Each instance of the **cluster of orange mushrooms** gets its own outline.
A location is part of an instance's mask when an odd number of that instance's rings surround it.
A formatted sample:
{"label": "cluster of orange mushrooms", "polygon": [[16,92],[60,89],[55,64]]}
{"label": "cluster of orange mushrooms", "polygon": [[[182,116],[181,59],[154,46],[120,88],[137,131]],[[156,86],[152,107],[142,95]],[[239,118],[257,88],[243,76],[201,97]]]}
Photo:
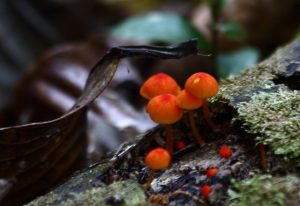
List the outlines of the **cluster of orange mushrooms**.
{"label": "cluster of orange mushrooms", "polygon": [[149,100],[146,109],[153,121],[163,125],[165,124],[167,140],[167,150],[172,156],[173,150],[173,134],[172,125],[182,118],[184,109],[188,111],[189,121],[192,131],[193,137],[197,143],[201,145],[205,143],[204,139],[200,135],[195,124],[193,116],[193,110],[197,109],[203,106],[203,114],[208,124],[214,131],[218,130],[218,126],[216,126],[212,120],[206,101],[206,99],[215,96],[220,88],[215,78],[208,74],[203,72],[199,72],[192,75],[188,78],[185,84],[185,88],[181,90],[181,88],[173,78],[166,74],[162,73],[155,74],[145,81],[140,90],[140,95]]}
{"label": "cluster of orange mushrooms", "polygon": [[[140,95],[149,100],[146,109],[151,119],[155,122],[164,125],[166,130],[166,149],[160,148],[160,147],[152,150],[148,153],[145,159],[145,163],[150,170],[150,175],[144,186],[147,189],[150,185],[155,175],[155,171],[164,169],[170,166],[172,162],[173,146],[174,137],[172,125],[182,118],[184,111],[188,112],[188,118],[193,137],[196,143],[200,145],[205,144],[205,141],[199,133],[194,120],[194,115],[193,111],[201,107],[203,108],[203,116],[210,128],[215,132],[219,130],[219,126],[213,123],[206,99],[213,97],[218,93],[219,87],[218,83],[215,78],[208,74],[203,72],[199,72],[190,76],[185,83],[184,89],[181,89],[175,80],[167,74],[161,73],[155,74],[145,81],[140,90]],[[219,151],[219,155],[224,158],[230,158],[232,152],[229,146],[222,146]],[[203,197],[207,197],[212,190],[209,185],[203,185],[201,189]],[[218,171],[218,168],[212,168],[207,171],[207,177],[215,176]],[[185,145],[179,144],[178,147],[182,147]]]}

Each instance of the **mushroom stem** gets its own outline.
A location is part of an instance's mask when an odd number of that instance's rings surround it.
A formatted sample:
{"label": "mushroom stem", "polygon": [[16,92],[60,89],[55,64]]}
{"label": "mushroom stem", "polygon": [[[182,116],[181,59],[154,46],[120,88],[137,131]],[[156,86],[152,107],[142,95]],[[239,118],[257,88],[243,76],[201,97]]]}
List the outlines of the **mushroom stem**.
{"label": "mushroom stem", "polygon": [[166,133],[166,149],[169,153],[172,159],[173,151],[173,142],[174,140],[173,129],[171,125],[165,125]]}
{"label": "mushroom stem", "polygon": [[155,172],[155,170],[151,169],[150,169],[150,174],[145,184],[144,185],[144,189],[147,190],[150,186],[151,183],[154,178]]}
{"label": "mushroom stem", "polygon": [[204,144],[205,142],[199,133],[197,128],[195,124],[194,118],[194,114],[193,110],[189,110],[188,113],[188,117],[190,125],[192,130],[192,134],[194,139],[196,142],[197,143],[200,145]]}
{"label": "mushroom stem", "polygon": [[260,151],[261,161],[261,165],[264,171],[267,171],[268,170],[267,161],[266,155],[263,144],[259,143],[258,145],[259,153]]}
{"label": "mushroom stem", "polygon": [[217,125],[213,122],[211,112],[210,113],[209,109],[206,99],[203,104],[203,114],[205,119],[209,126],[214,132],[218,132],[220,130],[219,125]]}

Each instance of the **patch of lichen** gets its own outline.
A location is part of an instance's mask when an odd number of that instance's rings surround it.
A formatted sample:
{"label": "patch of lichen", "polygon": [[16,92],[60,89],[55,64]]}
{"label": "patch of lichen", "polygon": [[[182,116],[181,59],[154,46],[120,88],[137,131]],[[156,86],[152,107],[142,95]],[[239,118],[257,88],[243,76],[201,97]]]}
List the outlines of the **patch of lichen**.
{"label": "patch of lichen", "polygon": [[300,123],[300,93],[297,91],[291,91],[282,87],[276,92],[261,92],[253,94],[250,101],[246,102],[241,102],[236,106],[238,113],[236,120],[240,120],[243,126],[246,131],[257,135],[256,139],[260,142],[266,145],[269,145],[274,154],[282,155],[286,158],[290,159],[294,159],[298,166],[300,163],[300,143],[299,139]]}
{"label": "patch of lichen", "polygon": [[272,84],[271,78],[272,80],[274,77],[274,75],[269,73],[269,72],[265,67],[261,67],[262,69],[259,69],[260,67],[256,67],[258,68],[251,70],[247,70],[240,75],[241,76],[234,77],[230,77],[227,79],[223,80],[218,94],[215,98],[216,100],[220,100],[220,99],[228,101],[232,101],[234,97],[241,94],[247,90],[248,90],[254,87],[259,84],[261,85],[266,84]]}
{"label": "patch of lichen", "polygon": [[103,206],[107,205],[111,205],[111,202],[113,202],[117,205],[124,206],[128,206],[147,205],[146,198],[144,191],[141,185],[136,182],[132,180],[128,180],[122,181],[115,182],[110,185],[106,187],[94,187],[84,191],[77,193],[68,192],[68,197],[63,201],[57,203],[55,199],[62,196],[54,193],[53,201],[49,201],[49,199],[42,197],[31,203],[27,206],[35,206],[44,205],[48,206],[53,205],[69,206],[78,205],[85,205],[94,206],[103,205]]}
{"label": "patch of lichen", "polygon": [[266,206],[285,206],[283,205],[295,206],[299,204],[300,194],[300,182],[299,178],[295,176],[277,177],[273,177],[270,175],[256,175],[252,178],[241,182],[237,182],[233,181],[234,190],[229,190],[229,206],[251,206],[255,205]]}
{"label": "patch of lichen", "polygon": [[[218,94],[212,101],[223,100],[230,102],[236,96],[242,94],[246,90],[248,90],[258,85],[272,85],[274,80],[281,76],[286,76],[292,73],[300,70],[300,57],[299,53],[300,37],[287,46],[277,50],[272,56],[259,64],[255,67],[251,69],[245,70],[242,74],[238,76],[230,77],[222,81],[220,90]],[[290,64],[293,64],[295,68],[295,71],[290,71],[287,69]]]}
{"label": "patch of lichen", "polygon": [[95,187],[81,193],[73,194],[74,197],[63,202],[60,204],[65,206],[72,205],[89,205],[94,206],[101,205],[105,206],[106,205],[111,205],[110,201],[114,202],[118,205],[122,206],[123,205],[131,206],[142,205],[146,205],[146,197],[143,189],[141,185],[131,180],[127,180],[125,181],[115,182],[110,185],[106,187]]}
{"label": "patch of lichen", "polygon": [[93,188],[93,182],[97,182],[97,176],[105,171],[113,165],[110,163],[103,163],[90,168],[85,171],[83,171],[79,174],[70,179],[65,183],[58,187],[54,190],[43,196],[34,200],[31,203],[27,204],[31,206],[44,205],[60,205],[61,203],[73,198],[72,194],[81,193],[87,191],[91,188]]}
{"label": "patch of lichen", "polygon": [[290,90],[285,86],[280,84],[276,86],[275,80],[293,75],[300,72],[300,38],[278,50],[269,58],[259,64],[255,67],[247,70],[240,75],[223,80],[218,95],[210,101],[215,103],[220,102],[226,102],[236,110],[237,114],[234,120],[239,120],[243,127],[247,132],[255,135],[257,140],[262,143],[270,146],[271,150],[274,154],[282,155],[286,158],[295,160],[296,164],[300,166],[300,138],[299,134],[300,128],[300,96],[299,92]]}

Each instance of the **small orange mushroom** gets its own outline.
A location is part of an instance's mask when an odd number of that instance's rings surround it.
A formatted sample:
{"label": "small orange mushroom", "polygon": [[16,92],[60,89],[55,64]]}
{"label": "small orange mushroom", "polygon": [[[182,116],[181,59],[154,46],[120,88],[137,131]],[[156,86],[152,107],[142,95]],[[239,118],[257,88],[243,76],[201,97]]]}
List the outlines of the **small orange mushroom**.
{"label": "small orange mushroom", "polygon": [[196,97],[190,93],[185,90],[181,90],[181,91],[177,96],[177,102],[178,106],[186,110],[188,110],[188,116],[190,125],[192,129],[192,133],[195,140],[199,145],[204,144],[205,142],[199,133],[197,128],[195,124],[194,118],[194,114],[193,110],[198,108],[202,106],[204,101],[203,99],[200,99]]}
{"label": "small orange mushroom", "polygon": [[161,94],[151,99],[148,103],[146,110],[149,114],[151,119],[157,123],[165,125],[166,131],[167,141],[166,146],[167,150],[170,154],[171,156],[173,153],[173,130],[171,124],[175,123],[181,119],[183,114],[183,110],[179,107],[178,106],[176,102],[176,96],[175,96],[171,94]]}
{"label": "small orange mushroom", "polygon": [[171,157],[169,153],[165,149],[161,148],[157,148],[150,151],[145,158],[145,163],[150,170],[150,175],[147,180],[144,186],[145,189],[148,189],[154,177],[155,173],[155,171],[160,170],[167,168],[170,164],[171,160]]}
{"label": "small orange mushroom", "polygon": [[216,95],[219,89],[219,87],[217,82],[215,78],[208,74],[203,72],[199,72],[190,76],[187,80],[185,85],[185,89],[189,92],[191,93],[198,98],[200,98],[204,99],[212,97]]}
{"label": "small orange mushroom", "polygon": [[[219,87],[218,83],[215,78],[208,74],[203,72],[199,72],[190,76],[187,80],[185,84],[185,90],[190,93],[196,97],[200,99],[205,99],[210,98],[214,96],[218,93]],[[219,129],[217,125],[212,121],[211,114],[209,111],[208,104],[207,106],[207,101],[204,101],[203,106],[203,111],[204,117],[206,120],[208,124],[214,131],[218,131]]]}
{"label": "small orange mushroom", "polygon": [[212,191],[212,189],[210,185],[204,184],[201,188],[201,194],[206,198],[208,198],[209,195]]}
{"label": "small orange mushroom", "polygon": [[223,158],[229,159],[231,157],[232,153],[232,151],[230,147],[225,145],[223,145],[219,150],[219,155]]}
{"label": "small orange mushroom", "polygon": [[211,177],[215,176],[218,172],[219,170],[216,168],[211,168],[207,170],[206,175],[207,177]]}
{"label": "small orange mushroom", "polygon": [[149,100],[150,99],[161,94],[168,93],[175,95],[177,95],[180,91],[180,87],[174,79],[168,75],[164,73],[160,73],[156,74],[147,79],[141,87],[140,90],[140,95]]}

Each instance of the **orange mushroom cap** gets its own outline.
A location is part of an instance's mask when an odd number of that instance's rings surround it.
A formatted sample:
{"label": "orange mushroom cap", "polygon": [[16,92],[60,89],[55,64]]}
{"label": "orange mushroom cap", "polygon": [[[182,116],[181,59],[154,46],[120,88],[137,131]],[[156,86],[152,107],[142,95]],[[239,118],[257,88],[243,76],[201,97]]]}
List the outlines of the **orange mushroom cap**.
{"label": "orange mushroom cap", "polygon": [[202,194],[206,199],[209,195],[211,191],[212,193],[212,189],[211,186],[205,184],[205,186],[204,184],[201,188],[201,192]]}
{"label": "orange mushroom cap", "polygon": [[207,170],[206,175],[207,177],[211,177],[215,176],[218,172],[219,170],[216,168],[211,168]]}
{"label": "orange mushroom cap", "polygon": [[204,99],[209,98],[214,96],[218,93],[219,87],[218,83],[215,78],[208,74],[203,72],[199,72],[190,76],[187,80],[185,84],[185,90],[198,98],[202,98]]}
{"label": "orange mushroom cap", "polygon": [[232,153],[232,151],[230,147],[225,145],[224,145],[220,148],[219,153],[219,155],[223,158],[227,158],[227,159],[231,157]]}
{"label": "orange mushroom cap", "polygon": [[150,99],[161,94],[168,93],[175,95],[177,95],[180,91],[180,87],[174,79],[168,75],[164,73],[159,73],[157,74],[156,74],[147,79],[141,87],[140,90],[140,95],[147,99]]}
{"label": "orange mushroom cap", "polygon": [[159,170],[167,168],[169,166],[171,159],[170,155],[168,151],[162,148],[157,148],[150,151],[145,158],[145,163],[147,166],[148,167],[153,170]]}
{"label": "orange mushroom cap", "polygon": [[196,109],[202,106],[204,101],[203,99],[200,99],[196,97],[190,93],[185,90],[181,90],[179,94],[177,96],[177,102],[178,106],[182,108],[187,110],[191,110]]}
{"label": "orange mushroom cap", "polygon": [[149,114],[151,119],[156,122],[160,124],[172,124],[180,120],[183,114],[183,110],[179,107],[178,106],[176,102],[176,96],[171,94],[162,94],[151,99],[148,103],[146,110]]}

